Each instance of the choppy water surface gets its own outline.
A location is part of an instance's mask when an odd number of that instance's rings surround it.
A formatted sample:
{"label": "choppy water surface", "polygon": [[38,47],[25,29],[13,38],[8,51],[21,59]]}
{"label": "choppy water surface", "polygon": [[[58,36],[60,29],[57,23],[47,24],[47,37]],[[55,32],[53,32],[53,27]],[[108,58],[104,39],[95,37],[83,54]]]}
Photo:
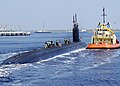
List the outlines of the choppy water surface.
{"label": "choppy water surface", "polygon": [[[64,54],[53,57],[49,59],[43,60],[35,63],[27,64],[20,64],[4,65],[0,66],[0,85],[3,86],[119,86],[120,84],[120,58],[120,49],[111,49],[113,50],[108,49],[100,50],[101,49],[94,50],[90,50],[83,48],[81,49],[75,50]],[[19,53],[26,52],[32,49],[34,49],[39,48],[43,46],[45,41],[50,40],[62,40],[65,38],[69,38],[73,35],[70,33],[45,33],[37,34],[33,33],[31,36],[21,37],[0,37],[0,62],[4,61],[3,60]],[[82,33],[81,36],[83,36],[83,41],[90,42],[90,37],[93,35],[90,33]],[[116,32],[117,36],[120,41],[120,32]]]}

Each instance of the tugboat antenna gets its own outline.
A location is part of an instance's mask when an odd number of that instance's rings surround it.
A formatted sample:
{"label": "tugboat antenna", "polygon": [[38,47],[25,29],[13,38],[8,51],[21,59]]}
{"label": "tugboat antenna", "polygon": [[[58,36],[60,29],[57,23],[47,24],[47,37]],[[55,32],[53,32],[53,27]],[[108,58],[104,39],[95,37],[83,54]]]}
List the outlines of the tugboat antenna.
{"label": "tugboat antenna", "polygon": [[103,18],[103,23],[105,23],[105,16],[107,16],[105,13],[105,8],[103,8],[103,16],[102,14]]}

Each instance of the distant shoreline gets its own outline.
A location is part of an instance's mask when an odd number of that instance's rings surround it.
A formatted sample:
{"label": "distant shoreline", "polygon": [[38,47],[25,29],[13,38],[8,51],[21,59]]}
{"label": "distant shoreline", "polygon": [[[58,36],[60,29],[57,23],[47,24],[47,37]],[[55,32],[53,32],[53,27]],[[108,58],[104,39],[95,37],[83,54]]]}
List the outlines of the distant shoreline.
{"label": "distant shoreline", "polygon": [[[44,30],[49,32],[71,32],[72,30]],[[84,30],[86,30],[85,32],[93,32],[95,29],[90,29],[90,30],[84,29]],[[27,31],[35,32],[36,30],[26,30]],[[117,30],[114,30],[112,29],[114,31],[116,32],[116,31],[120,31],[120,30],[117,29]],[[81,29],[80,30],[81,31]],[[83,30],[83,29],[82,30]]]}

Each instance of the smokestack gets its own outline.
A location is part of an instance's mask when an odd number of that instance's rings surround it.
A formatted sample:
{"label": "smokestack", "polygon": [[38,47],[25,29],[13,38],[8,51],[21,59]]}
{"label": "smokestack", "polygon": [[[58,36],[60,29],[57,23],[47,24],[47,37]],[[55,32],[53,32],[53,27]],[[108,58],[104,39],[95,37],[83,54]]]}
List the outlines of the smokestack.
{"label": "smokestack", "polygon": [[80,41],[79,38],[79,30],[77,20],[77,15],[76,13],[74,17],[73,15],[73,42],[79,42]]}

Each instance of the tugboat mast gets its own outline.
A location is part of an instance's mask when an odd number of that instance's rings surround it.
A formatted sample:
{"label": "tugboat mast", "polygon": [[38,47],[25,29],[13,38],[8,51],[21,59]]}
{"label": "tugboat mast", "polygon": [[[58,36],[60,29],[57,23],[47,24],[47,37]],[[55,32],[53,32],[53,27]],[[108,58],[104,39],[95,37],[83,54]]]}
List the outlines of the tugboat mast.
{"label": "tugboat mast", "polygon": [[102,14],[103,18],[103,23],[105,23],[105,16],[107,16],[105,13],[105,8],[103,8],[103,16]]}

